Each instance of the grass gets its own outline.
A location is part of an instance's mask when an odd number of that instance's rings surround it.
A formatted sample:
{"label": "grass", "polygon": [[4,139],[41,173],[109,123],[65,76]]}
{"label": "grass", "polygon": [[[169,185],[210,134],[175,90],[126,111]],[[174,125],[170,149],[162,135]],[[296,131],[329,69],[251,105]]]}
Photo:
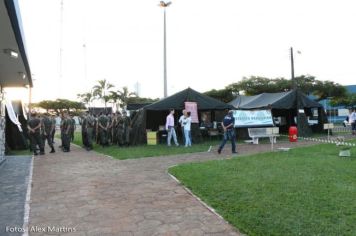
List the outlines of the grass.
{"label": "grass", "polygon": [[[159,145],[146,145],[127,147],[118,147],[116,145],[102,148],[100,145],[94,144],[94,151],[106,155],[113,157],[113,158],[122,160],[127,159],[132,159],[145,157],[166,156],[179,154],[201,152],[206,152],[211,145],[217,145],[219,141],[218,140],[214,141],[205,142],[200,144],[193,144],[192,147],[186,148],[183,146],[176,147],[174,146],[169,147],[166,145],[161,144]],[[82,146],[82,140],[80,132],[75,132],[74,144]]]}
{"label": "grass", "polygon": [[356,149],[352,148],[352,158],[338,158],[339,149],[329,143],[308,147],[298,148],[285,152],[266,153],[224,160],[199,163],[184,164],[172,168],[168,171],[176,177],[195,194],[212,207],[229,222],[243,232],[250,236],[259,235],[356,235]]}

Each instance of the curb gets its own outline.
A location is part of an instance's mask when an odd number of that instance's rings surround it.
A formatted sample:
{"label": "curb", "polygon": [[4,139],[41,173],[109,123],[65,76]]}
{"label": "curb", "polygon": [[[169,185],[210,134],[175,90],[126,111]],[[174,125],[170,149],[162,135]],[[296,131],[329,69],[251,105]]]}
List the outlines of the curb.
{"label": "curb", "polygon": [[24,220],[23,229],[26,231],[21,235],[24,236],[28,236],[29,234],[29,228],[28,230],[29,225],[30,207],[31,199],[32,183],[33,171],[34,157],[32,154],[28,180],[28,185],[27,190],[25,203],[24,208]]}
{"label": "curb", "polygon": [[206,208],[215,215],[221,219],[225,222],[229,224],[226,220],[211,207],[201,200],[200,198],[195,195],[186,187],[175,177],[169,173],[167,172],[170,177],[182,187],[183,187],[183,188],[186,192],[192,196],[197,200]]}

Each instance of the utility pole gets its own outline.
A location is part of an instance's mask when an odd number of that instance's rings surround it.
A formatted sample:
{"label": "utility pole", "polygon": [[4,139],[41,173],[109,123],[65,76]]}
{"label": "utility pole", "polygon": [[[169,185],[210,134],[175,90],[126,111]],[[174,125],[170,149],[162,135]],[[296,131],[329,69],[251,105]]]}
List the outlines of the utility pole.
{"label": "utility pole", "polygon": [[294,71],[294,60],[293,47],[290,48],[291,64],[291,77],[293,89],[296,89],[297,88],[297,84],[295,80]]}
{"label": "utility pole", "polygon": [[168,96],[167,87],[167,58],[166,53],[167,55],[166,44],[166,9],[170,4],[171,6],[171,2],[160,1],[160,2],[159,6],[163,8],[164,10],[164,53],[163,57],[164,63],[164,97],[166,97]]}
{"label": "utility pole", "polygon": [[58,94],[59,92],[59,97],[61,97],[62,87],[61,82],[62,84],[63,70],[63,10],[64,12],[63,4],[63,0],[61,0],[60,4],[60,54],[59,71],[59,83],[58,87],[59,89]]}

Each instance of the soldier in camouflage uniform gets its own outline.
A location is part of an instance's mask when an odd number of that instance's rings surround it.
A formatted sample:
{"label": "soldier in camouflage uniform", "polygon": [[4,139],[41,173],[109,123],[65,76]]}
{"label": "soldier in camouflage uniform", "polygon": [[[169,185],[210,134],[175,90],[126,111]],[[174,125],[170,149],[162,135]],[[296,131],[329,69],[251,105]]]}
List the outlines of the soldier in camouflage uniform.
{"label": "soldier in camouflage uniform", "polygon": [[113,114],[112,123],[111,121],[112,133],[112,143],[113,145],[117,145],[117,120],[118,122],[117,117],[118,119],[117,115],[117,112]]}
{"label": "soldier in camouflage uniform", "polygon": [[108,134],[109,120],[107,116],[101,113],[101,114],[98,119],[98,130],[100,138],[100,145],[104,146],[108,146]]}
{"label": "soldier in camouflage uniform", "polygon": [[106,117],[107,117],[108,121],[107,135],[108,143],[109,145],[112,141],[112,114],[110,113],[108,113]]}
{"label": "soldier in camouflage uniform", "polygon": [[87,114],[85,122],[86,135],[87,141],[86,139],[87,147],[87,151],[89,151],[93,149],[93,131],[95,128],[95,119],[91,114]]}
{"label": "soldier in camouflage uniform", "polygon": [[45,155],[44,148],[41,136],[41,121],[39,117],[35,112],[33,112],[28,122],[27,129],[28,127],[29,137],[31,141],[31,149],[34,153],[34,155],[38,155],[37,150],[37,144],[39,147],[40,151],[40,155]]}
{"label": "soldier in camouflage uniform", "polygon": [[53,113],[51,116],[51,119],[50,119],[54,128],[53,129],[51,135],[52,143],[55,143],[54,140],[56,128],[56,121],[55,116]]}
{"label": "soldier in camouflage uniform", "polygon": [[68,114],[69,113],[65,111],[63,114],[63,116],[61,128],[62,146],[63,153],[64,152],[70,152],[70,135],[71,135],[70,131],[72,123],[72,122]]}
{"label": "soldier in camouflage uniform", "polygon": [[74,118],[72,114],[70,117],[71,122],[70,133],[70,141],[73,142],[74,140],[74,135],[76,128],[76,123]]}
{"label": "soldier in camouflage uniform", "polygon": [[123,122],[124,126],[123,129],[124,145],[128,146],[130,143],[130,136],[131,124],[131,120],[129,116],[127,116],[127,112],[125,110],[123,113]]}
{"label": "soldier in camouflage uniform", "polygon": [[82,117],[79,120],[79,122],[81,126],[82,143],[84,147],[88,147],[87,140],[87,134],[86,125],[87,127],[86,121],[87,121],[86,119],[88,115],[88,113],[84,113]]}
{"label": "soldier in camouflage uniform", "polygon": [[124,121],[122,116],[120,112],[118,112],[117,123],[117,142],[119,146],[123,146],[124,144]]}
{"label": "soldier in camouflage uniform", "polygon": [[55,128],[52,122],[51,118],[50,118],[48,113],[47,113],[43,116],[42,121],[42,135],[43,145],[45,145],[45,143],[46,139],[48,144],[51,149],[50,153],[54,153],[55,151],[53,144],[52,135],[53,129]]}

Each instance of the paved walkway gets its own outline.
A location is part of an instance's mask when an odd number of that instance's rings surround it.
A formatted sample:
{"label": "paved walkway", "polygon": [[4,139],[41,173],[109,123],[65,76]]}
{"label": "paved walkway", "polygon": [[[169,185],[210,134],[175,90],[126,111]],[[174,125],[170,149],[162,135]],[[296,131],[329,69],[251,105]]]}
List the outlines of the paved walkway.
{"label": "paved walkway", "polygon": [[[68,227],[60,229],[62,233],[54,233],[50,235],[83,235],[87,236],[96,235],[100,236],[113,235],[239,235],[237,230],[212,213],[189,194],[167,174],[167,170],[170,166],[185,162],[202,161],[213,159],[221,159],[231,152],[227,146],[223,155],[217,155],[216,150],[209,153],[188,154],[166,157],[146,158],[118,161],[93,152],[87,152],[80,148],[74,146],[71,153],[58,152],[53,155],[48,154],[42,157],[36,157],[34,162],[33,185],[31,198],[30,225],[41,227]],[[266,144],[239,146],[239,155],[252,152],[270,151],[270,145]],[[45,235],[49,234],[47,229],[47,233],[30,233],[30,235]],[[286,143],[276,145],[286,147],[292,144]],[[294,145],[306,145],[302,141]],[[77,232],[63,233],[73,229]]]}
{"label": "paved walkway", "polygon": [[23,226],[24,216],[24,210],[30,170],[31,158],[30,156],[18,156],[16,157],[12,156],[7,157],[5,162],[0,165],[0,236],[15,236],[22,235],[21,230]]}

